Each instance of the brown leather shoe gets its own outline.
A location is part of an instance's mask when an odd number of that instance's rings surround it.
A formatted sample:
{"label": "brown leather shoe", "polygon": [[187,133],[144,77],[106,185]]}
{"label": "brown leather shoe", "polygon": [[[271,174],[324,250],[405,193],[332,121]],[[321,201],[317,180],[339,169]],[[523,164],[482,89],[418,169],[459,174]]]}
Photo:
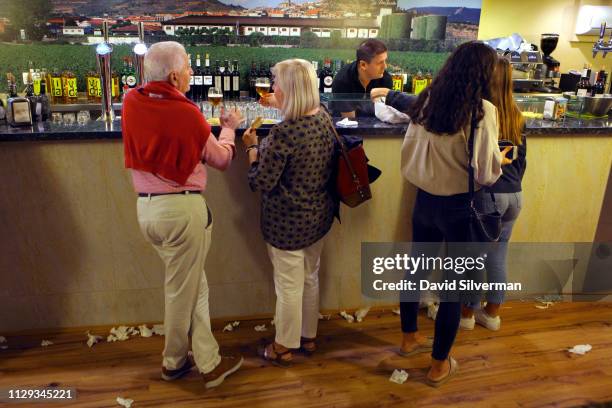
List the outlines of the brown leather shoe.
{"label": "brown leather shoe", "polygon": [[186,359],[184,364],[179,368],[174,370],[170,370],[162,366],[162,371],[161,378],[166,381],[172,381],[180,378],[187,374],[195,365],[191,356],[189,354]]}
{"label": "brown leather shoe", "polygon": [[242,356],[235,354],[229,354],[227,355],[221,356],[221,360],[215,369],[208,373],[202,375],[207,389],[215,387],[219,385],[223,382],[225,378],[239,369],[243,362]]}

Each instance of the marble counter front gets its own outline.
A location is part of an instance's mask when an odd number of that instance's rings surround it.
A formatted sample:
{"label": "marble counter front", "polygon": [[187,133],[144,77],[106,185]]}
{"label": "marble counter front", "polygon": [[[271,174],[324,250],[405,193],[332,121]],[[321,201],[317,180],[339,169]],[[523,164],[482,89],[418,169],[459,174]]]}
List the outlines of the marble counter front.
{"label": "marble counter front", "polygon": [[[0,243],[3,253],[0,259],[0,333],[26,329],[67,327],[160,321],[163,317],[163,264],[141,233],[136,218],[136,195],[123,162],[123,149],[119,121],[108,128],[104,123],[92,122],[85,126],[65,126],[46,123],[35,129],[0,129],[0,178]],[[528,143],[527,169],[523,183],[523,208],[514,229],[513,240],[517,242],[592,242],[600,225],[612,225],[612,200],[603,200],[610,183],[612,137],[609,121],[587,127],[566,121],[566,127],[541,125],[533,124]],[[341,208],[342,224],[335,223],[326,241],[322,257],[320,277],[322,310],[339,310],[379,304],[362,296],[359,254],[362,242],[411,241],[411,218],[416,189],[402,178],[399,169],[399,154],[405,127],[362,120],[359,129],[341,129],[341,133],[362,134],[365,149],[372,163],[383,171],[382,176],[372,185],[373,199],[355,209]],[[211,171],[204,197],[215,215],[213,240],[206,267],[210,293],[211,315],[218,318],[273,314],[275,298],[271,267],[259,227],[260,198],[250,191],[246,181],[247,161],[242,144],[238,141],[237,156],[227,172]],[[510,266],[509,280],[531,273]]]}

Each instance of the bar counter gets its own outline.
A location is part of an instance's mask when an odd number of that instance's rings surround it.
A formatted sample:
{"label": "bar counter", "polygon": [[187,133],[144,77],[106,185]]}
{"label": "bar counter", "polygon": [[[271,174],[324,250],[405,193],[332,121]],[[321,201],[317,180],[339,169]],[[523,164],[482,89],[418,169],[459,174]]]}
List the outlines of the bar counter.
{"label": "bar counter", "polygon": [[[136,196],[124,164],[119,120],[111,125],[95,121],[83,126],[66,126],[50,123],[38,124],[33,128],[0,128],[0,171],[0,246],[3,250],[0,262],[0,332],[31,329],[161,321],[163,317],[163,263],[140,233],[136,217]],[[612,209],[604,206],[605,193],[609,190],[612,155],[612,120],[582,121],[567,119],[563,122],[528,120],[528,165],[523,183],[524,207],[514,229],[513,242],[570,242],[593,241],[599,226],[612,223]],[[399,171],[400,149],[407,125],[391,125],[370,119],[360,121],[359,128],[338,128],[341,133],[362,135],[366,151],[372,163],[384,172],[372,186],[373,199],[356,209],[341,208],[342,223],[335,223],[327,239],[322,257],[320,278],[322,310],[343,310],[376,303],[361,297],[360,254],[361,242],[411,241],[411,216],[416,189],[402,179]],[[247,162],[243,144],[237,140],[237,156],[227,172],[209,170],[209,183],[204,195],[213,213],[214,223],[213,240],[206,267],[209,286],[212,317],[241,317],[273,313],[275,300],[271,266],[259,228],[259,195],[250,191],[247,184]],[[509,281],[534,272],[521,270],[509,263]]]}

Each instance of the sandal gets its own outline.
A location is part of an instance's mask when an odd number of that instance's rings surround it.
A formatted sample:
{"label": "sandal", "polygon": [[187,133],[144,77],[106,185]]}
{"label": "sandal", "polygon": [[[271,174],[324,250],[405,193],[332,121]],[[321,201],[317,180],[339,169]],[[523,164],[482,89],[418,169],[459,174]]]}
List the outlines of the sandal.
{"label": "sandal", "polygon": [[432,380],[426,377],[425,379],[425,383],[430,386],[437,388],[444,384],[458,372],[458,365],[457,361],[453,358],[449,356],[448,358],[449,364],[449,370],[447,375],[438,380]]}
{"label": "sandal", "polygon": [[316,337],[314,338],[309,338],[301,337],[300,340],[300,351],[305,355],[310,357],[311,356],[316,352],[317,348],[316,341]]}
{"label": "sandal", "polygon": [[417,344],[417,346],[411,350],[409,351],[404,351],[401,347],[397,350],[397,354],[403,357],[408,357],[421,353],[427,352],[431,352],[433,348],[433,338],[428,337],[426,342],[421,344]]}
{"label": "sandal", "polygon": [[[270,342],[258,347],[257,354],[265,360],[270,362],[274,365],[283,368],[288,368],[292,366],[292,361],[287,359],[283,359],[282,357],[292,352],[292,350],[288,348],[285,352],[280,352],[275,349],[275,342]],[[268,349],[271,348],[272,352],[268,352]],[[273,357],[271,355],[272,353],[276,356]]]}

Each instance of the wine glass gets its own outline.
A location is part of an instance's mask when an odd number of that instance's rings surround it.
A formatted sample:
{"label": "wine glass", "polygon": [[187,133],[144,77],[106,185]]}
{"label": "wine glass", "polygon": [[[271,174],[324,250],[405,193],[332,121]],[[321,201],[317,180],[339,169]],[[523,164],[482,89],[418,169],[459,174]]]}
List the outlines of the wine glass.
{"label": "wine glass", "polygon": [[212,87],[208,89],[208,99],[212,106],[212,110],[211,117],[214,117],[214,108],[220,104],[221,103],[223,99],[223,94],[218,88]]}
{"label": "wine glass", "polygon": [[270,79],[266,77],[261,77],[256,79],[255,86],[256,92],[260,95],[258,96],[263,97],[269,94],[271,86],[270,85]]}
{"label": "wine glass", "polygon": [[76,117],[78,125],[85,125],[90,119],[90,115],[89,111],[84,110],[77,112],[77,117]]}

